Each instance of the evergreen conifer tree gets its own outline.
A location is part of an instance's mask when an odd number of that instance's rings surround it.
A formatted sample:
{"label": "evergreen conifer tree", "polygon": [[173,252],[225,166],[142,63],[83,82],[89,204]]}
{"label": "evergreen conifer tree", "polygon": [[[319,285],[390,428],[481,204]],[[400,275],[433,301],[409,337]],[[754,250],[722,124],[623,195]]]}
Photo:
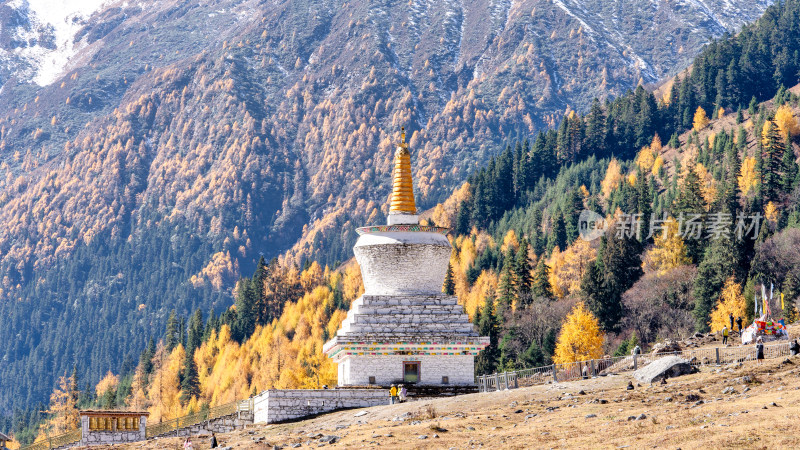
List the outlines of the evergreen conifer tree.
{"label": "evergreen conifer tree", "polygon": [[761,170],[761,193],[765,204],[769,201],[773,201],[778,200],[779,195],[783,191],[784,181],[782,177],[784,165],[784,156],[786,152],[786,148],[783,137],[780,134],[777,126],[771,119],[766,126],[766,131],[763,137],[763,143],[764,143]]}
{"label": "evergreen conifer tree", "polygon": [[528,303],[530,299],[530,295],[532,286],[531,267],[529,256],[529,251],[530,247],[527,238],[523,237],[518,248],[515,260],[515,268],[514,266],[517,291],[517,298],[523,303]]}
{"label": "evergreen conifer tree", "polygon": [[478,328],[480,336],[487,336],[491,339],[489,345],[481,352],[477,355],[475,368],[478,375],[490,374],[495,371],[499,357],[499,349],[498,334],[499,323],[496,317],[494,309],[494,297],[493,293],[489,293],[485,298],[483,308],[480,313]]}
{"label": "evergreen conifer tree", "polygon": [[184,362],[184,369],[182,378],[180,400],[183,405],[185,405],[190,401],[192,397],[198,397],[200,393],[200,387],[196,363],[194,360],[193,353],[187,352]]}
{"label": "evergreen conifer tree", "polygon": [[553,297],[552,289],[550,284],[549,277],[550,269],[545,262],[543,257],[539,259],[532,281],[531,294],[533,298],[545,298],[552,299]]}
{"label": "evergreen conifer tree", "polygon": [[174,308],[170,313],[167,321],[165,339],[164,341],[167,351],[170,352],[175,348],[180,341],[180,325],[176,315]]}
{"label": "evergreen conifer tree", "polygon": [[443,293],[447,295],[455,295],[455,282],[451,263],[448,263],[448,267],[445,279],[443,285]]}

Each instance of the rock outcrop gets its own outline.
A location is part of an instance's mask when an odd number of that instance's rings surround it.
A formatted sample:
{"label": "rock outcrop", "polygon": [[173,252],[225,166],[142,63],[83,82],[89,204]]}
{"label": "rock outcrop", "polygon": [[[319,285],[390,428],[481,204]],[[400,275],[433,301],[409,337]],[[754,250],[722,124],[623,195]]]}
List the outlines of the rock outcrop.
{"label": "rock outcrop", "polygon": [[677,356],[668,356],[657,360],[638,370],[633,373],[634,378],[643,383],[651,383],[659,381],[663,379],[676,377],[688,374],[696,373],[698,369],[691,365],[690,361]]}

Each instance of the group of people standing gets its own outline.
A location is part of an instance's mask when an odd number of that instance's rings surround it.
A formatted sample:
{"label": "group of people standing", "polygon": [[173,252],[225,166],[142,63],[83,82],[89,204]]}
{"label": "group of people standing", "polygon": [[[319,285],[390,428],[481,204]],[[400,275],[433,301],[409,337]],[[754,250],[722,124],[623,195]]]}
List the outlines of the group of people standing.
{"label": "group of people standing", "polygon": [[[734,317],[732,313],[729,314],[730,328],[724,326],[722,330],[722,334],[723,340],[722,344],[727,345],[728,340],[730,332],[734,330]],[[736,320],[736,324],[738,328],[739,333],[741,333],[743,329],[742,327],[743,323],[742,317],[738,317]]]}
{"label": "group of people standing", "polygon": [[398,385],[392,384],[389,391],[390,397],[390,404],[400,403],[401,402],[405,402],[407,395],[407,391],[406,387],[402,384]]}

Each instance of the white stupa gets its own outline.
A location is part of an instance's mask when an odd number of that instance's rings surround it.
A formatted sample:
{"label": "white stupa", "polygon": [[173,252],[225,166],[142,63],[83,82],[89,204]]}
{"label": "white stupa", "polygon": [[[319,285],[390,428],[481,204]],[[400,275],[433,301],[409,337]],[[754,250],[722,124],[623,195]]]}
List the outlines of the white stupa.
{"label": "white stupa", "polygon": [[446,235],[447,228],[420,226],[415,204],[411,176],[410,156],[403,129],[402,137],[395,153],[392,197],[387,225],[358,228],[359,238],[353,250],[362,273],[365,293],[354,301],[336,336],[324,345],[323,351],[338,364],[338,386],[387,385],[394,383],[426,385],[474,385],[474,357],[489,344],[489,337],[480,337],[455,296],[443,294],[442,289],[452,248]]}

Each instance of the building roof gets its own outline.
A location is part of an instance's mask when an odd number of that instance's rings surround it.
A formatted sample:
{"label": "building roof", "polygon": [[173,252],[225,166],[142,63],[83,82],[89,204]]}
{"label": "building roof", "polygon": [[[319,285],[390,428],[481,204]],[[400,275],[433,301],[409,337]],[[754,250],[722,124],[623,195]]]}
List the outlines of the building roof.
{"label": "building roof", "polygon": [[11,441],[11,438],[1,432],[0,433],[0,441]]}
{"label": "building roof", "polygon": [[137,411],[115,410],[82,410],[78,412],[82,416],[145,416],[149,416],[150,413],[145,411]]}

